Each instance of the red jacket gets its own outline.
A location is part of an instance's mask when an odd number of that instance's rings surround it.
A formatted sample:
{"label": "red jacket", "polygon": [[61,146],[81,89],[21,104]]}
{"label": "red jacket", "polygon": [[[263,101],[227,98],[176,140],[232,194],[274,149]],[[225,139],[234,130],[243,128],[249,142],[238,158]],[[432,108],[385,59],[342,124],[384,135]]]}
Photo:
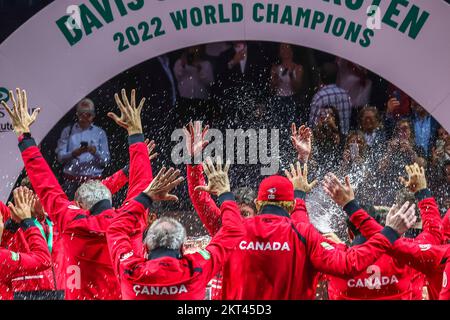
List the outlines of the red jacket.
{"label": "red jacket", "polygon": [[292,220],[287,212],[277,206],[266,205],[256,217],[245,219],[244,223],[247,233],[243,240],[231,255],[224,269],[223,295],[224,299],[248,299],[252,300],[287,299],[311,299],[312,282],[316,280],[316,272],[322,272],[339,276],[358,274],[372,263],[388,249],[398,236],[392,229],[387,228],[363,245],[343,251],[337,249],[324,240],[323,236],[319,234],[311,224],[299,223]]}
{"label": "red jacket", "polygon": [[[423,230],[421,234],[414,239],[403,238],[396,242],[389,254],[392,258],[385,258],[384,263],[380,265],[381,275],[388,275],[393,272],[398,272],[396,275],[397,279],[403,278],[397,283],[392,280],[388,295],[395,299],[411,299],[415,297],[421,296],[423,284],[417,272],[425,274],[429,283],[428,291],[431,299],[437,299],[442,281],[442,271],[443,269],[442,260],[446,254],[445,248],[441,245],[443,237],[443,229],[439,211],[436,202],[430,195],[429,190],[423,190],[416,194],[419,201],[418,205],[422,218]],[[358,208],[351,213],[350,222],[361,232],[364,237],[369,238],[374,234],[380,231],[382,227],[362,209]],[[376,297],[381,297],[383,291],[374,291],[366,292],[367,296]],[[402,291],[404,288],[403,284],[408,282],[412,284],[408,291]],[[398,269],[393,269],[394,265]]]}
{"label": "red jacket", "polygon": [[30,249],[28,253],[18,252],[11,251],[0,247],[0,300],[12,299],[14,295],[12,282],[16,278],[43,271],[51,267],[51,258],[47,246],[39,230],[31,219],[22,220],[21,226],[26,242]]}
{"label": "red jacket", "polygon": [[[59,231],[63,247],[64,259],[62,263],[63,272],[66,277],[66,299],[72,300],[99,299],[120,299],[120,288],[112,267],[106,241],[106,230],[116,212],[111,206],[110,201],[104,200],[97,203],[89,210],[84,210],[76,206],[68,199],[39,150],[35,145],[34,140],[25,138],[19,145],[29,178],[44,208]],[[142,134],[129,137],[130,147],[130,181],[126,201],[135,197],[150,183],[152,174],[146,145]]]}
{"label": "red jacket", "polygon": [[228,193],[221,196],[224,202],[221,207],[223,226],[213,238],[207,248],[197,253],[182,255],[171,250],[157,249],[150,254],[159,254],[155,257],[150,256],[150,260],[141,255],[134,252],[130,237],[134,230],[139,229],[143,222],[143,212],[151,203],[151,199],[142,194],[123,208],[123,212],[116,217],[107,232],[109,249],[115,269],[120,279],[123,299],[150,300],[200,300],[205,298],[205,289],[207,284],[215,274],[219,272],[231,250],[237,245],[244,235],[244,229],[240,221],[240,211],[233,199],[232,194]]}
{"label": "red jacket", "polygon": [[[203,169],[201,165],[192,166],[188,164],[187,169],[187,178],[189,194],[194,207],[203,223],[212,237],[221,226],[220,215],[220,211],[213,199],[211,197],[209,193],[201,191],[194,191],[195,187],[201,185],[206,185],[203,173]],[[296,203],[295,209],[291,214],[292,221],[300,222],[309,224],[309,220],[304,199],[306,195],[304,192],[299,191],[295,191]],[[214,300],[222,297],[223,280],[224,281],[222,274],[219,274],[211,285],[211,295]],[[313,273],[311,281],[308,282],[309,287],[305,288],[305,299],[309,299],[311,300],[315,298],[316,289],[319,278],[319,273]],[[228,273],[233,262],[228,263],[223,267],[226,268]],[[327,239],[323,238],[323,241],[328,241]]]}

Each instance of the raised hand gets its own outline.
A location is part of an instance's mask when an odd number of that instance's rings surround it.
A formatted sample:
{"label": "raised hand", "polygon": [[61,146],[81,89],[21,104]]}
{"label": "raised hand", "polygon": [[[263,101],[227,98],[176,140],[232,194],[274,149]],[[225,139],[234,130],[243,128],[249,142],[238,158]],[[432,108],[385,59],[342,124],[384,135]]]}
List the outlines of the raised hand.
{"label": "raised hand", "polygon": [[424,168],[419,166],[417,163],[412,164],[414,165],[409,165],[405,166],[406,171],[408,175],[408,179],[402,178],[404,177],[399,177],[401,183],[412,192],[415,193],[420,190],[428,188],[427,187],[427,183],[425,175]]}
{"label": "raised hand", "polygon": [[310,183],[307,178],[308,174],[308,166],[306,162],[303,167],[303,172],[301,167],[300,162],[297,162],[296,167],[296,169],[293,164],[290,164],[290,172],[287,170],[285,170],[285,174],[287,178],[291,181],[294,187],[294,190],[300,190],[307,193],[311,191],[316,185],[317,184],[317,180],[315,180]]}
{"label": "raised hand", "polygon": [[174,168],[170,168],[166,171],[166,167],[162,167],[156,176],[149,185],[144,191],[153,201],[178,201],[178,197],[170,193],[173,189],[181,183],[185,179],[182,177],[180,177],[180,170],[175,170]]}
{"label": "raised hand", "polygon": [[131,92],[131,100],[128,100],[125,89],[122,89],[121,92],[122,99],[120,99],[119,94],[115,93],[115,101],[121,112],[121,117],[117,116],[115,113],[111,112],[107,113],[108,117],[112,118],[118,125],[126,129],[129,135],[138,134],[142,134],[141,113],[142,109],[144,105],[146,99],[142,98],[138,106],[136,108],[136,91],[134,88]]}
{"label": "raised hand", "polygon": [[311,140],[312,134],[310,129],[304,125],[303,125],[297,130],[295,123],[292,123],[291,128],[291,140],[294,147],[298,154],[298,158],[301,162],[306,163],[310,157],[311,151]]}
{"label": "raised hand", "polygon": [[151,160],[155,159],[158,155],[158,153],[154,152],[154,148],[155,150],[156,145],[154,141],[155,140],[151,140],[147,139],[146,138],[145,143],[147,146],[149,157],[150,161]]}
{"label": "raised hand", "polygon": [[17,101],[14,97],[14,93],[10,90],[9,93],[9,97],[13,105],[11,110],[6,103],[2,100],[2,105],[8,114],[11,120],[15,133],[19,136],[25,133],[30,133],[30,127],[35,121],[40,111],[40,107],[35,109],[32,114],[29,113],[27,103],[27,96],[26,91],[18,88],[16,89]]}
{"label": "raised hand", "polygon": [[28,218],[31,218],[32,214],[31,212],[36,200],[32,191],[25,187],[18,187],[13,192],[14,204],[8,202],[8,206],[11,212],[12,218],[16,221],[21,221]]}
{"label": "raised hand", "polygon": [[415,224],[417,219],[415,213],[415,206],[413,203],[410,207],[409,202],[405,202],[399,210],[397,205],[392,206],[386,218],[386,226],[390,227],[396,231],[400,235],[404,234],[408,229],[412,228]]}
{"label": "raised hand", "polygon": [[228,174],[230,163],[228,160],[222,169],[222,161],[220,157],[217,157],[216,162],[216,166],[215,168],[210,157],[209,156],[203,164],[203,167],[208,179],[208,186],[199,186],[195,187],[195,191],[205,191],[212,194],[216,195],[220,195],[226,192],[230,192],[230,184]]}
{"label": "raised hand", "polygon": [[189,156],[191,157],[198,156],[206,146],[209,142],[205,140],[205,136],[208,132],[209,126],[205,126],[202,131],[201,121],[195,121],[194,123],[190,122],[187,127],[184,127],[183,129],[186,139],[186,148]]}
{"label": "raised hand", "polygon": [[335,203],[342,207],[343,207],[348,203],[354,199],[354,192],[351,186],[349,177],[347,175],[345,178],[345,185],[342,184],[336,176],[332,173],[328,173],[325,177],[323,184],[324,191],[330,196]]}

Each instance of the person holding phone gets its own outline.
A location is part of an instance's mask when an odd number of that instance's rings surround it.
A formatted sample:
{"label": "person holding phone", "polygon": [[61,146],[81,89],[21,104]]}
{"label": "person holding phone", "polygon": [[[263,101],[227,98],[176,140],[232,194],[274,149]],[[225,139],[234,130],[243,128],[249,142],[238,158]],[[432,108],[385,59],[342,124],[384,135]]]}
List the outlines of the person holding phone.
{"label": "person holding phone", "polygon": [[77,122],[67,127],[63,130],[56,149],[57,159],[63,166],[64,179],[63,188],[70,199],[72,199],[76,190],[80,184],[88,180],[95,179],[101,179],[105,166],[109,163],[110,157],[107,136],[103,129],[93,124],[95,116],[95,106],[91,99],[83,99],[76,107]]}

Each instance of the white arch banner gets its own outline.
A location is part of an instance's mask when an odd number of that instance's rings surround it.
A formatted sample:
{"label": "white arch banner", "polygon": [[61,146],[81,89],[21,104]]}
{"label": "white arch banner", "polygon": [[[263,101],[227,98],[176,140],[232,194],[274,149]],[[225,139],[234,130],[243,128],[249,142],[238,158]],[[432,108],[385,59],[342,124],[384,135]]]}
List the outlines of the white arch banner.
{"label": "white arch banner", "polygon": [[[0,45],[0,100],[6,90],[19,86],[28,90],[30,107],[41,106],[42,110],[38,121],[33,127],[32,133],[39,143],[64,114],[82,98],[107,80],[138,63],[167,52],[196,44],[243,39],[252,40],[287,42],[326,51],[355,62],[379,74],[405,91],[423,105],[450,131],[450,118],[447,110],[450,105],[450,6],[442,0],[244,0],[211,0],[205,1],[181,0],[58,0],[47,6],[23,25]],[[0,155],[0,199],[5,201],[23,165],[17,147],[17,141],[2,108],[0,114],[0,141],[3,151]]]}

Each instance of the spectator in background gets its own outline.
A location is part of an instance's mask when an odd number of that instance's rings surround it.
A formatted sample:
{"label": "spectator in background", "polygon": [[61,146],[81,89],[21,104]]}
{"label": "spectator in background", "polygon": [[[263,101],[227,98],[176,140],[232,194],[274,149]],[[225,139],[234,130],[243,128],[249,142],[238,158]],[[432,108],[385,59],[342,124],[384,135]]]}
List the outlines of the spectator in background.
{"label": "spectator in background", "polygon": [[332,106],[325,106],[320,109],[320,114],[316,125],[313,129],[313,139],[315,148],[313,152],[312,163],[314,167],[314,171],[321,175],[333,170],[339,163],[342,152],[342,147],[343,139],[341,136],[339,126],[339,112]]}
{"label": "spectator in background", "polygon": [[390,139],[393,133],[394,128],[397,120],[410,116],[411,112],[411,101],[410,97],[403,92],[403,91],[391,84],[390,84],[388,88],[388,95],[389,99],[386,103],[386,110],[385,125],[384,125],[388,139]]}
{"label": "spectator in background", "polygon": [[320,115],[321,107],[332,105],[337,109],[340,119],[340,127],[341,133],[345,135],[348,133],[350,126],[350,122],[352,110],[352,105],[351,98],[345,90],[336,85],[337,77],[337,65],[334,63],[325,63],[322,67],[320,76],[321,78],[322,86],[314,96],[311,104],[309,122],[310,127],[316,126]]}
{"label": "spectator in background", "polygon": [[422,154],[428,157],[431,152],[431,147],[435,140],[438,127],[438,124],[436,120],[432,118],[430,114],[420,105],[412,98],[411,104],[412,114],[411,121],[414,129],[415,143],[417,147],[421,150]]}
{"label": "spectator in background", "polygon": [[446,160],[450,160],[450,136],[445,129],[441,126],[440,126],[437,131],[437,138],[435,144],[433,148],[431,157],[432,165],[435,166],[441,166]]}
{"label": "spectator in background", "polygon": [[58,161],[63,165],[64,178],[63,187],[69,199],[73,199],[76,189],[84,182],[91,179],[101,179],[103,171],[110,159],[107,136],[104,130],[93,124],[95,116],[95,107],[93,101],[89,99],[83,99],[76,107],[77,122],[67,127],[63,130],[56,149],[57,157]]}
{"label": "spectator in background", "polygon": [[351,99],[353,107],[356,108],[362,107],[368,104],[370,98],[372,86],[372,81],[368,77],[368,72],[365,68],[347,60],[338,57],[336,60],[338,66],[338,70],[337,85],[347,91]]}
{"label": "spectator in background", "polygon": [[246,113],[252,113],[255,108],[255,103],[256,99],[261,97],[262,93],[266,91],[268,84],[268,72],[267,70],[270,65],[268,61],[268,55],[264,52],[264,48],[259,44],[242,41],[234,41],[232,47],[221,54],[218,60],[216,79],[217,79],[214,88],[215,95],[222,110],[222,120],[228,122],[237,122],[244,117]]}
{"label": "spectator in background", "polygon": [[280,44],[279,49],[279,63],[272,65],[271,72],[271,87],[275,94],[275,100],[271,107],[273,107],[271,111],[274,120],[278,121],[279,128],[289,128],[289,124],[299,120],[297,120],[297,105],[295,97],[299,92],[302,86],[303,68],[301,65],[294,62],[294,54],[292,46],[289,44]]}
{"label": "spectator in background", "polygon": [[178,113],[181,119],[181,123],[186,123],[189,118],[200,120],[200,116],[204,116],[207,108],[206,103],[210,98],[210,88],[214,80],[212,67],[209,61],[205,60],[203,56],[203,46],[195,46],[185,49],[181,56],[175,63],[174,68],[174,72],[178,85],[178,89],[180,97],[178,105]]}
{"label": "spectator in background", "polygon": [[376,150],[384,144],[386,138],[382,126],[382,124],[377,108],[371,106],[367,106],[360,110],[359,117],[359,127],[363,134],[367,146],[374,150]]}
{"label": "spectator in background", "polygon": [[[388,141],[386,149],[379,162],[378,170],[374,170],[370,173],[371,178],[367,185],[375,189],[368,190],[368,192],[378,196],[373,203],[377,203],[381,205],[388,205],[395,200],[395,190],[401,186],[397,177],[403,173],[406,165],[416,162],[423,167],[426,163],[424,159],[418,155],[414,145],[414,136],[411,124],[408,119],[403,119],[397,122],[392,139]],[[376,190],[384,190],[382,195]]]}
{"label": "spectator in background", "polygon": [[362,164],[366,160],[367,146],[364,135],[361,131],[350,131],[347,137],[344,149],[343,156],[342,168],[346,173],[351,169],[353,165],[358,165]]}

